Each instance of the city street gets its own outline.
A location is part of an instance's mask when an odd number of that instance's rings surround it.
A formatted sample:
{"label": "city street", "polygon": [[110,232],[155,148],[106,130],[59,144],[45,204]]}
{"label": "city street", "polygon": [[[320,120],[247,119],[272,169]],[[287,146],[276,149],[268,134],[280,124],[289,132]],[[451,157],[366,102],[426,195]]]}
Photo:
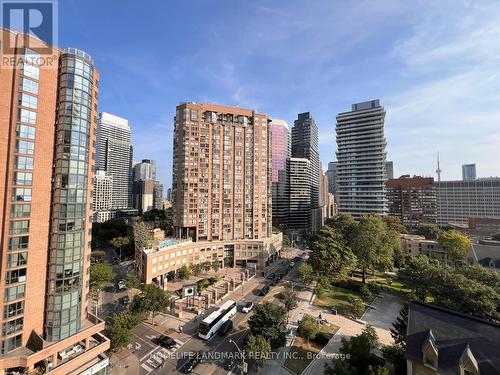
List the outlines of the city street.
{"label": "city street", "polygon": [[[258,292],[269,281],[260,277],[247,283],[242,296],[239,289],[226,299],[238,300],[238,311],[232,319],[235,327],[226,337],[215,335],[212,339],[205,341],[199,338],[194,330],[201,320],[217,308],[213,307],[207,311],[194,322],[186,323],[184,333],[180,333],[164,328],[164,320],[178,319],[168,315],[156,316],[154,328],[149,322],[141,322],[134,330],[133,342],[127,348],[137,359],[139,363],[139,374],[143,375],[154,374],[175,373],[188,360],[188,356],[199,351],[210,353],[211,358],[194,368],[193,374],[227,374],[228,370],[223,369],[229,358],[233,358],[237,366],[241,364],[235,344],[228,340],[232,339],[242,350],[244,337],[247,333],[247,321],[252,313],[242,313],[241,308],[243,304],[250,301],[256,304],[265,301],[271,301],[276,302],[276,296],[283,287],[283,282],[297,276],[296,266],[277,286],[272,287],[267,295],[263,297],[259,296]],[[173,338],[177,344],[175,348],[170,350],[163,348],[157,344],[156,340],[161,334],[165,334]],[[289,260],[283,260],[279,263],[277,262],[271,272],[285,272],[288,268]],[[239,373],[238,369],[234,368],[232,373]],[[252,287],[248,288],[252,281]]]}

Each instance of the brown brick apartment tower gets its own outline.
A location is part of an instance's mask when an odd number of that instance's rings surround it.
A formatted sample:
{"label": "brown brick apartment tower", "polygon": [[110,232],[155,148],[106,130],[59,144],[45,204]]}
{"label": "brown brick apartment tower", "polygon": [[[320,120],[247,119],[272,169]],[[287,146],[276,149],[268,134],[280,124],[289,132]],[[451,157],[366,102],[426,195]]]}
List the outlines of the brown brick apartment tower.
{"label": "brown brick apartment tower", "polygon": [[[17,371],[26,373],[38,369],[50,374],[79,374],[92,368],[92,374],[106,374],[108,360],[104,353],[109,347],[109,341],[101,333],[105,323],[88,312],[89,292],[88,268],[90,263],[91,208],[99,73],[95,68],[90,56],[81,51],[73,49],[60,50],[52,48],[52,61],[47,60],[46,54],[39,55],[38,48],[51,48],[38,40],[4,29],[0,29],[2,41],[10,40],[11,45],[15,45],[13,56],[7,56],[1,50],[0,89],[0,174],[3,182],[0,189],[0,300],[2,304],[0,347],[0,375]],[[25,48],[27,40],[31,48]]]}

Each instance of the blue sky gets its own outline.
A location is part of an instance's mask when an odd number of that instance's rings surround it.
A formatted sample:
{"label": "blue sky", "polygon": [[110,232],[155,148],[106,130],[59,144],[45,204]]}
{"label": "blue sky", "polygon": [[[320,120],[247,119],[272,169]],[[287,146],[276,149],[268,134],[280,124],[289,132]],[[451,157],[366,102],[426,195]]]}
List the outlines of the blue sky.
{"label": "blue sky", "polygon": [[157,160],[159,177],[168,187],[171,183],[172,127],[175,106],[182,101],[210,102],[248,107],[292,123],[298,112],[312,111],[320,131],[320,155],[324,166],[335,157],[335,114],[350,109],[351,103],[378,98],[386,109],[386,130],[388,157],[394,161],[395,175],[408,174],[435,175],[436,155],[440,151],[444,179],[460,178],[462,163],[476,162],[479,176],[500,175],[500,1],[433,0],[425,1],[385,1],[281,0],[269,1],[203,0],[163,1],[59,0],[59,46],[80,48],[92,55],[101,74],[99,110],[109,112],[129,119],[133,130],[134,159],[149,158]]}

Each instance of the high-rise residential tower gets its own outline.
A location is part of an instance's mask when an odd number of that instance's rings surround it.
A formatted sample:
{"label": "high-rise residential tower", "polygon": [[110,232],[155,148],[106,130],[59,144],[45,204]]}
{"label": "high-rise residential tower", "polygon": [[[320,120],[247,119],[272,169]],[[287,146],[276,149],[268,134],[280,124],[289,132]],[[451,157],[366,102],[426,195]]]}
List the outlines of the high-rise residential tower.
{"label": "high-rise residential tower", "polygon": [[384,135],[384,127],[385,111],[377,99],[365,102],[353,104],[352,111],[338,114],[336,127],[337,139],[337,179],[338,213],[352,214],[356,221],[364,214],[372,214],[385,215],[387,211],[387,203],[384,183],[386,179],[385,165],[386,161],[386,141]]}
{"label": "high-rise residential tower", "polygon": [[328,168],[324,175],[326,175],[328,180],[329,192],[335,195],[336,193],[336,188],[337,168],[337,162],[329,162],[328,164]]}
{"label": "high-rise residential tower", "polygon": [[112,209],[121,209],[131,207],[132,201],[132,159],[131,130],[127,120],[105,112],[103,112],[98,115],[96,137],[96,163],[97,169],[106,171],[113,177],[113,192]]}
{"label": "high-rise residential tower", "polygon": [[144,159],[140,162],[138,162],[133,165],[132,175],[133,181],[144,180],[156,180],[156,164],[155,160]]}
{"label": "high-rise residential tower", "polygon": [[290,154],[290,134],[288,130],[288,125],[284,120],[272,119],[270,126],[271,131],[272,163],[272,209],[273,223],[276,225],[284,224],[286,219],[287,206],[288,204],[286,194],[286,161]]}
{"label": "high-rise residential tower", "polygon": [[[252,110],[209,104],[191,103],[177,105],[174,127],[172,206],[173,212],[174,235],[177,240],[185,242],[186,253],[191,255],[183,261],[192,264],[208,261],[219,262],[221,266],[248,266],[252,264],[260,268],[277,258],[280,247],[281,233],[272,233],[272,201],[271,134],[268,116]],[[166,279],[166,274],[182,266],[171,262],[163,268],[154,267],[161,285]],[[161,251],[170,251],[164,245]]]}
{"label": "high-rise residential tower", "polygon": [[476,164],[463,164],[462,167],[462,180],[465,181],[472,181],[476,179]]}
{"label": "high-rise residential tower", "polygon": [[385,166],[385,178],[386,180],[393,179],[394,177],[394,172],[393,161],[386,161]]}
{"label": "high-rise residential tower", "polygon": [[288,199],[287,228],[291,234],[295,233],[300,234],[310,228],[311,216],[311,179],[310,174],[312,170],[310,161],[305,158],[296,158],[292,157],[287,160],[287,193]]}
{"label": "high-rise residential tower", "polygon": [[[0,28],[1,39],[14,41],[16,47],[13,56],[7,56],[0,50],[1,65],[11,57],[16,65],[0,69],[0,174],[5,178],[0,191],[0,247],[1,255],[0,300],[3,304],[2,329],[0,339],[0,374],[13,373],[20,370],[26,373],[76,374],[84,373],[105,374],[108,359],[104,354],[111,344],[100,332],[104,330],[104,322],[89,312],[90,221],[92,201],[93,161],[99,76],[91,57],[84,52],[74,49],[59,50],[46,45],[40,40]],[[51,49],[55,65],[44,64],[40,53],[46,53],[47,48]]]}
{"label": "high-rise residential tower", "polygon": [[97,170],[95,176],[94,180],[93,203],[93,208],[94,222],[103,222],[109,219],[111,215],[110,211],[112,207],[113,180],[111,175],[105,171]]}
{"label": "high-rise residential tower", "polygon": [[[318,140],[318,129],[310,112],[300,113],[294,123],[291,133],[291,157],[295,159],[305,159],[309,160],[309,165],[310,171],[307,173],[310,179],[310,190],[311,197],[309,201],[309,212],[308,225],[301,229],[305,232],[313,231],[317,231],[322,224],[322,210],[320,206],[320,189],[321,177]],[[288,180],[291,185],[288,188],[289,194],[296,195],[292,190],[294,186],[298,186],[289,180],[292,178],[288,176]]]}

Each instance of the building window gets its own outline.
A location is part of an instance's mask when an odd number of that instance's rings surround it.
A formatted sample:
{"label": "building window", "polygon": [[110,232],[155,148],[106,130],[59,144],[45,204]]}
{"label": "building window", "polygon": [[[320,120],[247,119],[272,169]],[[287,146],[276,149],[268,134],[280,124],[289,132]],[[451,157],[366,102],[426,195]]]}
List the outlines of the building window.
{"label": "building window", "polygon": [[17,125],[16,129],[16,133],[17,137],[30,139],[34,139],[36,130],[33,127],[24,125]]}
{"label": "building window", "polygon": [[29,244],[29,236],[21,236],[19,237],[15,237],[9,238],[9,251],[14,251],[22,249],[27,249]]}
{"label": "building window", "polygon": [[18,116],[18,120],[21,122],[32,124],[36,124],[36,112],[31,111],[23,108],[22,107],[19,111]]}
{"label": "building window", "polygon": [[6,277],[6,283],[8,284],[12,284],[20,282],[25,282],[26,280],[26,268],[21,269],[8,271],[7,270]]}
{"label": "building window", "polygon": [[24,301],[18,301],[20,302],[15,302],[5,306],[4,309],[4,319],[9,319],[19,315],[23,314],[24,310]]}
{"label": "building window", "polygon": [[11,287],[5,289],[4,302],[8,302],[24,298],[25,294],[25,285],[19,285]]}
{"label": "building window", "polygon": [[14,235],[28,233],[29,231],[29,220],[20,220],[18,221],[11,221],[9,227],[9,233],[10,235]]}
{"label": "building window", "polygon": [[29,79],[24,78],[21,80],[20,89],[23,91],[28,92],[34,94],[38,94],[38,83]]}
{"label": "building window", "polygon": [[29,217],[31,212],[31,205],[27,204],[13,204],[11,207],[11,218],[18,218]]}
{"label": "building window", "polygon": [[34,163],[34,159],[32,157],[16,156],[15,161],[15,169],[22,170],[33,170]]}
{"label": "building window", "polygon": [[2,342],[2,353],[7,353],[15,349],[20,347],[22,344],[22,336],[21,334],[14,337],[10,338],[9,338]]}
{"label": "building window", "polygon": [[28,253],[27,252],[24,252],[20,253],[8,254],[8,262],[7,267],[9,268],[13,268],[25,265],[27,264],[27,257]]}
{"label": "building window", "polygon": [[22,154],[30,154],[30,155],[34,154],[34,143],[32,142],[20,140],[16,141],[16,152]]}
{"label": "building window", "polygon": [[[19,100],[19,104],[20,106],[29,108],[33,109],[37,109],[37,97],[26,93],[20,93]],[[20,120],[24,122],[30,122],[28,121]],[[36,120],[36,115],[35,117],[35,122]]]}
{"label": "building window", "polygon": [[32,198],[32,189],[30,188],[14,188],[13,191],[13,195],[12,199],[13,201],[22,202],[31,202]]}
{"label": "building window", "polygon": [[14,175],[14,185],[32,185],[32,173],[28,172],[15,172]]}
{"label": "building window", "polygon": [[38,80],[39,78],[39,69],[37,66],[26,64],[23,65],[22,73],[24,76],[32,78]]}
{"label": "building window", "polygon": [[22,330],[23,326],[23,317],[16,319],[4,323],[2,332],[4,336],[7,336]]}

